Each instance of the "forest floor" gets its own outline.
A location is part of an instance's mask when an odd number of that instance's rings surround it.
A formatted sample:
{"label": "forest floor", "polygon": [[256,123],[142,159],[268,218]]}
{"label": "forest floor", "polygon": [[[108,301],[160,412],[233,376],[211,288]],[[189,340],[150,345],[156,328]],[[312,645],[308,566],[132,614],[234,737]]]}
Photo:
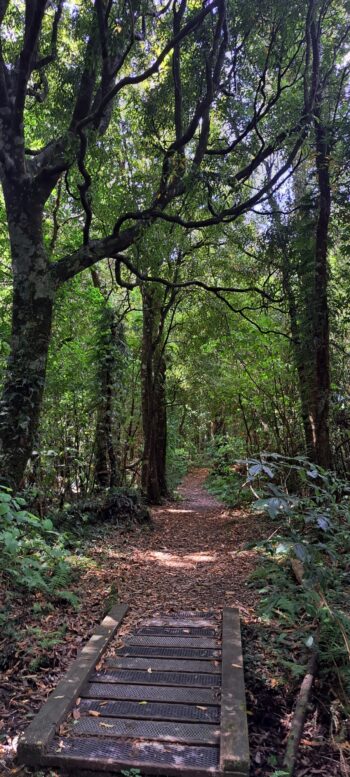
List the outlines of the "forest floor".
{"label": "forest floor", "polygon": [[[12,617],[20,630],[20,640],[0,640],[0,653],[5,651],[7,659],[0,683],[0,743],[0,767],[5,775],[34,774],[15,765],[15,753],[18,736],[45,699],[104,613],[118,599],[131,605],[122,632],[128,631],[138,620],[157,611],[220,609],[224,606],[237,606],[241,612],[252,764],[251,777],[270,777],[278,768],[290,720],[291,689],[285,686],[271,644],[273,640],[273,626],[262,623],[257,614],[259,592],[249,585],[249,576],[259,562],[259,553],[245,549],[248,543],[267,537],[274,531],[267,519],[253,518],[247,509],[227,509],[204,489],[207,470],[201,469],[188,474],[179,490],[179,499],[152,510],[152,525],[144,527],[135,527],[128,531],[114,528],[100,532],[85,550],[92,560],[79,581],[78,590],[80,601],[79,611],[61,604],[38,618],[27,605],[23,617],[23,601],[14,599]],[[328,744],[326,727],[314,716],[307,722],[295,777],[322,775],[328,777],[342,774],[339,756]]]}

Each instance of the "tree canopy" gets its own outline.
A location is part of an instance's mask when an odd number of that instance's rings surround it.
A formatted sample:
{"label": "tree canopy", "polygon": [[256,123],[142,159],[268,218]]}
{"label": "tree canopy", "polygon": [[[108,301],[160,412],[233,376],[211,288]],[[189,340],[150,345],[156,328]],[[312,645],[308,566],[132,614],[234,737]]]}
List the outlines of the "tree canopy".
{"label": "tree canopy", "polygon": [[[163,504],[192,464],[214,467],[213,485],[232,505],[238,498],[237,473],[246,466],[248,482],[261,501],[268,498],[256,475],[266,479],[272,461],[278,484],[274,496],[289,514],[288,490],[317,501],[322,496],[304,492],[311,472],[327,480],[327,512],[343,497],[350,469],[349,327],[350,255],[348,231],[350,120],[350,5],[343,0],[143,0],[0,0],[0,495],[0,515],[14,515],[15,538],[21,537],[21,500],[43,520],[53,513],[65,525],[97,500],[99,515],[113,510],[114,498],[140,517],[145,504]],[[48,524],[35,547],[43,549],[51,530]],[[30,536],[38,530],[25,515]]]}

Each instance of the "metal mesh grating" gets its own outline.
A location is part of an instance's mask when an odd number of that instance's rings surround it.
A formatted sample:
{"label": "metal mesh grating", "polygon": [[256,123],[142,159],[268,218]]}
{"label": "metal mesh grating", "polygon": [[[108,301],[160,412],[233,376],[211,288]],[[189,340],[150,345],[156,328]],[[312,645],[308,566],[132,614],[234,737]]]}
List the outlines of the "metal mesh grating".
{"label": "metal mesh grating", "polygon": [[188,611],[166,612],[167,613],[158,612],[154,614],[154,617],[160,617],[183,618],[213,618],[217,617],[218,613],[212,610],[210,611]]}
{"label": "metal mesh grating", "polygon": [[122,670],[111,671],[106,670],[94,673],[90,679],[94,682],[127,683],[145,684],[175,686],[212,687],[221,685],[221,679],[219,675],[212,674],[172,672],[163,672],[135,670]]}
{"label": "metal mesh grating", "polygon": [[91,767],[94,763],[98,769],[98,762],[108,763],[109,769],[119,771],[118,766],[129,765],[134,767],[138,765],[159,766],[172,768],[181,774],[181,769],[191,768],[216,770],[219,766],[219,748],[214,746],[200,747],[193,747],[147,742],[116,742],[95,738],[79,738],[65,739],[61,746],[61,738],[56,738],[52,743],[45,759],[46,763],[54,765],[61,763],[64,767],[64,761],[83,759],[89,763]]}
{"label": "metal mesh grating", "polygon": [[75,721],[71,731],[72,736],[87,735],[105,737],[119,737],[163,741],[182,742],[192,744],[214,744],[218,741],[220,732],[218,727],[210,724],[196,723],[183,723],[126,719],[117,719],[106,717],[99,719],[86,717]]}
{"label": "metal mesh grating", "polygon": [[194,704],[217,704],[219,699],[219,691],[212,689],[173,687],[125,685],[102,683],[91,683],[82,695],[89,698],[122,699],[145,701],[152,701],[175,702]]}
{"label": "metal mesh grating", "polygon": [[136,631],[135,634],[142,636],[150,635],[169,636],[174,637],[178,636],[185,637],[189,636],[198,637],[217,637],[217,631],[215,628],[195,627],[186,626],[178,628],[169,626],[146,626]]}
{"label": "metal mesh grating", "polygon": [[82,713],[92,710],[107,716],[166,720],[193,721],[213,723],[219,723],[220,719],[220,706],[211,706],[200,708],[194,705],[179,704],[173,703],[173,704],[150,702],[144,705],[134,701],[102,701],[87,699],[81,699],[79,708]]}
{"label": "metal mesh grating", "polygon": [[117,655],[122,656],[136,656],[163,657],[205,659],[215,659],[220,657],[222,651],[205,648],[183,648],[179,647],[175,648],[168,647],[126,646],[117,650]]}
{"label": "metal mesh grating", "polygon": [[147,670],[150,668],[154,671],[164,671],[185,672],[189,673],[193,672],[215,674],[221,674],[221,665],[218,661],[192,660],[170,659],[139,657],[133,657],[129,658],[125,657],[106,658],[106,664],[112,669],[122,669]]}
{"label": "metal mesh grating", "polygon": [[142,622],[143,626],[161,626],[177,628],[183,627],[218,628],[222,625],[211,618],[198,618],[163,616],[161,617],[155,617],[148,619],[146,619]]}
{"label": "metal mesh grating", "polygon": [[125,644],[137,646],[139,645],[144,646],[151,646],[180,647],[217,648],[217,642],[213,639],[202,637],[195,638],[189,637],[172,637],[155,635],[153,636],[131,636],[125,639]]}

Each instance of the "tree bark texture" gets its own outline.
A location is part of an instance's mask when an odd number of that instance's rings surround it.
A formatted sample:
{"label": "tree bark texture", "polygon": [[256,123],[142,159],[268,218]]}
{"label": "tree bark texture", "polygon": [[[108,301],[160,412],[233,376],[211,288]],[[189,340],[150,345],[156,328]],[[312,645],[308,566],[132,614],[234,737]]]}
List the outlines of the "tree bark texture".
{"label": "tree bark texture", "polygon": [[316,452],[316,462],[327,469],[332,467],[332,457],[329,422],[330,402],[330,384],[329,317],[328,288],[328,255],[329,227],[331,208],[331,192],[329,170],[329,148],[327,138],[327,129],[323,125],[319,113],[315,122],[316,154],[316,163],[319,197],[315,244],[315,276],[314,299],[314,331],[315,353],[315,389],[314,394],[315,416]]}
{"label": "tree bark texture", "polygon": [[11,349],[0,407],[0,466],[1,480],[15,487],[21,484],[25,468],[32,451],[32,444],[37,431],[45,381],[47,360],[51,331],[55,289],[42,239],[42,208],[24,192],[13,185],[4,188],[5,199],[7,208],[13,267],[13,295]]}
{"label": "tree bark texture", "polygon": [[167,496],[166,469],[167,423],[165,388],[166,384],[166,365],[163,350],[163,339],[159,332],[161,311],[158,296],[160,290],[153,288],[148,288],[144,286],[142,290],[143,308],[143,328],[141,373],[142,393],[142,414],[144,441],[143,457],[141,478],[144,495],[150,503],[157,504],[161,503],[163,498]]}
{"label": "tree bark texture", "polygon": [[98,386],[95,449],[95,482],[98,488],[107,488],[120,486],[121,480],[116,444],[118,436],[118,421],[115,407],[118,390],[118,377],[119,369],[118,358],[121,342],[121,327],[115,320],[114,311],[107,304],[101,320],[100,357],[100,366],[98,378]]}

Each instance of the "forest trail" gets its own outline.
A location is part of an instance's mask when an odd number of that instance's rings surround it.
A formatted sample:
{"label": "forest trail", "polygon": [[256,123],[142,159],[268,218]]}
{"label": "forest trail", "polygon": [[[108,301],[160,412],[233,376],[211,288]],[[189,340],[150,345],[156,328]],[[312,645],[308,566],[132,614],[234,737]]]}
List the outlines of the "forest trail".
{"label": "forest trail", "polygon": [[178,490],[180,499],[152,509],[153,529],[149,531],[141,531],[129,541],[134,544],[123,563],[118,575],[118,593],[121,601],[129,603],[131,607],[130,618],[137,618],[145,613],[153,613],[158,610],[193,610],[207,608],[220,609],[224,606],[237,606],[245,617],[252,617],[256,594],[248,587],[247,580],[256,563],[257,555],[254,551],[243,550],[247,542],[266,532],[266,524],[263,520],[258,527],[247,510],[241,509],[228,509],[207,491],[204,484],[208,474],[206,469],[197,469],[187,475]]}
{"label": "forest trail", "polygon": [[[274,529],[268,519],[253,514],[245,507],[227,508],[206,491],[205,484],[208,470],[198,469],[189,473],[178,490],[180,499],[152,509],[152,526],[135,526],[130,529],[110,527],[89,540],[85,548],[86,552],[93,561],[77,583],[80,604],[79,611],[61,606],[47,613],[41,622],[43,627],[43,642],[36,640],[33,654],[33,635],[38,627],[38,621],[28,608],[24,621],[19,600],[18,615],[21,619],[22,637],[3,675],[2,696],[3,716],[0,697],[0,715],[4,721],[2,733],[6,744],[0,744],[0,766],[4,765],[6,774],[11,773],[19,733],[29,725],[28,712],[35,713],[76,656],[77,650],[87,641],[93,629],[116,599],[129,605],[129,611],[116,638],[112,642],[105,656],[111,656],[120,643],[118,639],[139,626],[144,618],[154,616],[157,611],[170,612],[185,610],[214,610],[219,614],[223,607],[236,607],[240,610],[243,629],[245,676],[249,716],[251,753],[254,777],[266,777],[272,773],[270,759],[282,755],[288,709],[285,686],[276,687],[276,667],[270,656],[271,633],[263,627],[258,617],[259,591],[249,585],[250,574],[262,560],[256,551],[246,549],[247,544],[268,537]],[[297,777],[312,774],[315,756],[311,748],[306,748]],[[339,772],[330,770],[330,751],[325,746],[325,761],[316,773],[329,776]],[[39,659],[36,669],[32,665],[33,655]],[[59,641],[55,638],[61,628],[65,629]],[[314,732],[311,726],[310,739],[314,740]]]}

